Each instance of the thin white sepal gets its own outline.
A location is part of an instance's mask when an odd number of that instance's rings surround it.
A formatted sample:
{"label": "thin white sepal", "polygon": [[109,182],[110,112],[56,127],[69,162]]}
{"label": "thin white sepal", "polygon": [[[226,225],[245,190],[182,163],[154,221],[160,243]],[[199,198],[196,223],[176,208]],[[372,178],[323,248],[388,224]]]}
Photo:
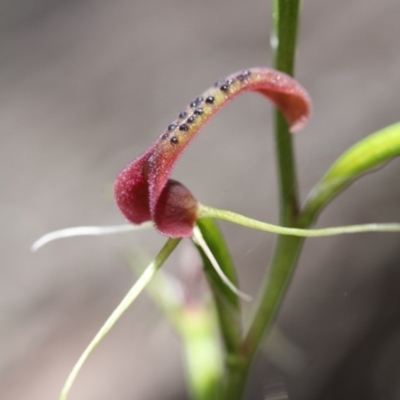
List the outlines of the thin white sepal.
{"label": "thin white sepal", "polygon": [[52,241],[65,238],[79,236],[91,235],[96,236],[130,232],[139,230],[148,229],[153,226],[151,222],[147,222],[140,225],[135,225],[129,224],[110,226],[85,226],[68,228],[51,232],[46,234],[33,243],[31,247],[31,251],[34,252],[45,245]]}
{"label": "thin white sepal", "polygon": [[235,294],[242,299],[246,301],[251,301],[254,299],[247,294],[239,290],[228,278],[224,273],[204,239],[198,226],[193,227],[193,234],[192,238],[197,245],[201,248],[208,258],[210,262],[221,279],[226,286]]}

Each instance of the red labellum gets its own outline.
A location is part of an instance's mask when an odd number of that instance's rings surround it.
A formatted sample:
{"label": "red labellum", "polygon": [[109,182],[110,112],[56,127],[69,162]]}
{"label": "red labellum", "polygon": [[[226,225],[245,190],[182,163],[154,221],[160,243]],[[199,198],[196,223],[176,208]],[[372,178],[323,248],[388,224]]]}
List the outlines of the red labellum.
{"label": "red labellum", "polygon": [[173,237],[181,237],[190,236],[197,217],[197,202],[186,188],[177,182],[168,180],[173,167],[188,145],[196,136],[208,121],[225,105],[239,94],[249,91],[256,91],[269,98],[282,113],[288,122],[291,132],[296,132],[303,128],[310,116],[311,103],[307,93],[294,79],[283,73],[265,68],[253,68],[233,74],[217,83],[191,102],[167,128],[150,148],[140,157],[133,162],[118,176],[115,186],[115,194],[117,203],[122,212],[128,220],[134,223],[141,223],[148,220],[153,220],[158,230],[165,235]]}

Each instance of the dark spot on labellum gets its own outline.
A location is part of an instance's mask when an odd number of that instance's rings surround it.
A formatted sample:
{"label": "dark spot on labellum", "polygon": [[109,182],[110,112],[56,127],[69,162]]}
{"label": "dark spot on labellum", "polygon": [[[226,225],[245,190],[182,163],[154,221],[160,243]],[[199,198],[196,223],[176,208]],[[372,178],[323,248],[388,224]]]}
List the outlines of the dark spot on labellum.
{"label": "dark spot on labellum", "polygon": [[234,79],[230,78],[226,80],[225,84],[229,86],[233,84],[234,83]]}
{"label": "dark spot on labellum", "polygon": [[186,122],[190,124],[192,124],[194,122],[195,118],[194,116],[190,116],[187,120]]}
{"label": "dark spot on labellum", "polygon": [[195,108],[199,106],[203,100],[203,98],[204,97],[200,96],[195,99],[195,100],[190,103],[190,107]]}
{"label": "dark spot on labellum", "polygon": [[194,110],[194,114],[197,115],[202,115],[204,111],[203,110],[202,108],[196,108],[198,109]]}
{"label": "dark spot on labellum", "polygon": [[228,91],[229,87],[227,84],[224,84],[220,86],[220,90],[224,92]]}
{"label": "dark spot on labellum", "polygon": [[168,126],[168,130],[170,131],[174,131],[172,130],[176,129],[177,125],[175,124],[171,124]]}
{"label": "dark spot on labellum", "polygon": [[171,143],[174,144],[178,144],[179,141],[177,137],[173,136],[170,140]]}
{"label": "dark spot on labellum", "polygon": [[184,111],[179,114],[179,118],[182,119],[186,117],[187,116],[187,112]]}
{"label": "dark spot on labellum", "polygon": [[207,104],[213,104],[215,100],[216,99],[212,96],[208,96],[205,101]]}
{"label": "dark spot on labellum", "polygon": [[251,72],[248,70],[246,70],[244,71],[237,76],[237,78],[239,81],[243,81],[251,75]]}
{"label": "dark spot on labellum", "polygon": [[181,131],[185,131],[185,132],[189,130],[189,129],[188,125],[184,124],[183,124],[179,126],[179,130]]}
{"label": "dark spot on labellum", "polygon": [[168,138],[168,134],[166,133],[165,133],[160,137],[164,140],[166,140]]}

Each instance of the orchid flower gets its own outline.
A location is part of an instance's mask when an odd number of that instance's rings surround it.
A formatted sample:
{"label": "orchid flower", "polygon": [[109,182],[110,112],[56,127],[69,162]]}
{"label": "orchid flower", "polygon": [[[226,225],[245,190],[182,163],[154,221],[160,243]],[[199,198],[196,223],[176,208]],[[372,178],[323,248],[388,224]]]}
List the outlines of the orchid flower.
{"label": "orchid flower", "polygon": [[169,179],[173,167],[186,148],[210,119],[226,104],[241,93],[249,91],[256,91],[270,99],[284,115],[289,124],[291,132],[300,131],[309,119],[311,106],[310,100],[306,92],[294,79],[283,73],[265,68],[253,68],[232,74],[225,79],[219,81],[190,103],[167,128],[163,131],[159,137],[144,153],[125,168],[118,177],[115,184],[115,196],[118,206],[126,218],[135,225],[148,221],[153,221],[158,231],[169,237],[188,237],[192,236],[195,223],[199,216],[199,204],[187,188],[180,183]]}

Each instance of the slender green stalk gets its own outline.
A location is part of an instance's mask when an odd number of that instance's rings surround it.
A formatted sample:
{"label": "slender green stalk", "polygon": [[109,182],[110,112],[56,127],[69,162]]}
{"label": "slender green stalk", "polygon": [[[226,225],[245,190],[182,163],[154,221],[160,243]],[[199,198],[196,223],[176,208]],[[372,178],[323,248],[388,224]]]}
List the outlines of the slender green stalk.
{"label": "slender green stalk", "polygon": [[154,260],[149,265],[130,290],[121,302],[113,312],[87,347],[82,354],[73,368],[66,381],[62,389],[59,400],[66,400],[76,378],[88,357],[107,334],[127,309],[144,289],[179,243],[181,239],[173,239],[169,238]]}
{"label": "slender green stalk", "polygon": [[293,76],[294,74],[295,58],[296,54],[297,36],[300,4],[300,0],[274,0],[273,7],[273,27],[274,31],[272,35],[277,38],[277,44],[275,54],[274,64],[275,68],[288,74]]}
{"label": "slender green stalk", "polygon": [[277,245],[266,285],[263,289],[261,298],[257,306],[257,310],[249,331],[245,339],[241,349],[241,355],[235,369],[228,375],[228,382],[227,389],[224,400],[241,400],[246,384],[249,371],[255,355],[261,345],[262,341],[265,336],[266,331],[270,330],[280,304],[283,298],[291,277],[304,239],[299,237],[287,236],[285,240],[280,240]]}
{"label": "slender green stalk", "polygon": [[299,237],[288,236],[283,239],[279,240],[274,255],[265,288],[262,292],[262,298],[253,322],[245,339],[243,348],[249,360],[252,360],[256,353],[266,332],[270,330],[275,317],[291,279],[299,256],[304,239]]}
{"label": "slender green stalk", "polygon": [[[244,390],[247,377],[254,356],[258,349],[265,334],[270,327],[291,277],[303,240],[292,236],[279,236],[275,252],[270,269],[262,286],[260,298],[248,333],[246,337],[241,350],[243,362],[237,364],[237,368],[228,376],[228,389],[225,395],[226,400],[236,400],[241,398]],[[296,227],[296,221],[298,212],[297,183],[292,140],[286,123],[280,113],[276,111],[275,120],[275,134],[279,182],[279,194],[281,209],[281,225],[289,227]],[[299,0],[275,0],[273,5],[274,29],[273,37],[278,41],[275,55],[275,68],[293,76],[299,11]]]}
{"label": "slender green stalk", "polygon": [[[275,135],[279,182],[279,188],[281,211],[281,224],[287,226],[292,226],[297,215],[298,210],[297,187],[297,181],[292,138],[286,121],[280,112],[276,109],[275,114]],[[299,0],[274,0],[274,8],[273,12],[274,24],[273,24],[275,32],[273,34],[277,40],[277,44],[274,63],[275,68],[292,76],[294,72],[294,70],[299,10]]]}

